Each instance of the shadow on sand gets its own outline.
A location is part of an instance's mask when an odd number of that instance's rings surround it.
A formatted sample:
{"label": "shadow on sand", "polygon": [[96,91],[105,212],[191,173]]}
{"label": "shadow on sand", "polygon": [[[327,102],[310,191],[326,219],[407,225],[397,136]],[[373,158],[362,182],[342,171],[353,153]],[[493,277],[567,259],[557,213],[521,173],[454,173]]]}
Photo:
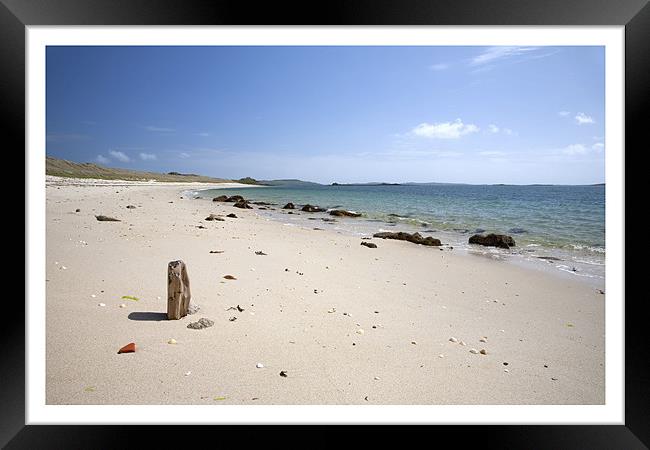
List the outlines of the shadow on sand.
{"label": "shadow on sand", "polygon": [[160,321],[167,320],[167,313],[157,312],[133,312],[128,315],[129,320],[144,321]]}

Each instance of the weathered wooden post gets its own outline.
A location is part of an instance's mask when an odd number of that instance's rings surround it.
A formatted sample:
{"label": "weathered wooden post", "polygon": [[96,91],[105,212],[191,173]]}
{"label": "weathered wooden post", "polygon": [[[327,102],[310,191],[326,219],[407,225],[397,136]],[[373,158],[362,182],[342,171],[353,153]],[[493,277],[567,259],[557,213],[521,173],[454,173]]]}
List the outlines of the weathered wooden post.
{"label": "weathered wooden post", "polygon": [[169,262],[168,267],[168,296],[167,315],[169,320],[177,320],[187,315],[191,297],[190,288],[190,284],[186,266],[182,260]]}

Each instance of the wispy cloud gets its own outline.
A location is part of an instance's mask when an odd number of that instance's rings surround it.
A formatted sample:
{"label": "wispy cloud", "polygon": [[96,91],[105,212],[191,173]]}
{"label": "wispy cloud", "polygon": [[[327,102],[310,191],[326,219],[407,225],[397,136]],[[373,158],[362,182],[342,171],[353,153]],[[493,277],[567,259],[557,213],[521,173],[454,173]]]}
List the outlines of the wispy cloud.
{"label": "wispy cloud", "polygon": [[496,46],[488,48],[478,55],[471,59],[470,64],[472,66],[480,66],[497,62],[497,61],[511,58],[523,55],[526,55],[538,50],[540,47],[501,46]]}
{"label": "wispy cloud", "polygon": [[110,150],[109,153],[113,158],[119,161],[124,162],[129,162],[131,159],[124,153],[120,151]]}
{"label": "wispy cloud", "polygon": [[492,133],[498,133],[500,131],[499,127],[493,124],[489,124],[488,126],[488,130]]}
{"label": "wispy cloud", "polygon": [[180,152],[178,156],[181,158],[189,158],[192,156],[188,153],[184,152]]}
{"label": "wispy cloud", "polygon": [[436,63],[438,64],[433,64],[429,66],[429,69],[433,71],[442,71],[448,69],[450,66],[450,64],[446,63]]}
{"label": "wispy cloud", "polygon": [[598,152],[599,152],[603,151],[605,147],[604,143],[600,142],[599,142],[592,145],[592,149]]}
{"label": "wispy cloud", "polygon": [[210,133],[206,132],[199,132],[201,133],[196,133],[197,136],[206,137],[210,136]]}
{"label": "wispy cloud", "polygon": [[572,113],[569,111],[559,111],[558,114],[559,115],[563,117],[566,117],[570,115]]}
{"label": "wispy cloud", "polygon": [[110,162],[110,160],[102,155],[97,155],[96,160],[98,162],[102,164],[106,164]]}
{"label": "wispy cloud", "polygon": [[421,123],[411,130],[411,133],[415,136],[438,139],[456,139],[461,137],[461,136],[477,132],[479,129],[475,124],[464,124],[461,119],[457,119],[452,122],[445,122],[429,124],[430,123]]}
{"label": "wispy cloud", "polygon": [[586,115],[585,113],[579,112],[575,117],[576,122],[580,125],[587,124],[591,124],[595,123],[594,119],[590,116]]}
{"label": "wispy cloud", "polygon": [[145,161],[152,160],[156,160],[157,158],[158,157],[154,154],[150,153],[139,153],[140,160],[141,159]]}
{"label": "wispy cloud", "polygon": [[506,155],[506,153],[501,151],[481,151],[483,152],[479,152],[479,155],[487,157],[501,157]]}
{"label": "wispy cloud", "polygon": [[582,144],[571,144],[564,148],[563,152],[568,155],[583,155],[587,153],[588,153],[588,149]]}
{"label": "wispy cloud", "polygon": [[159,127],[150,125],[144,127],[147,131],[156,132],[166,132],[164,133],[171,132],[175,132],[176,130],[171,128]]}

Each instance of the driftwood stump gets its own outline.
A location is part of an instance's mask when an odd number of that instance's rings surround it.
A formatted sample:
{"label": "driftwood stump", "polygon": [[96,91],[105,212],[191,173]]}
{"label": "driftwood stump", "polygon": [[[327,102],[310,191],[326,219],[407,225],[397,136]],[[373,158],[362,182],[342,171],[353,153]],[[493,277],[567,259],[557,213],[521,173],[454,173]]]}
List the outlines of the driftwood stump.
{"label": "driftwood stump", "polygon": [[169,320],[177,320],[187,315],[191,297],[190,288],[190,284],[186,266],[184,262],[180,261],[173,261],[168,263],[168,296],[167,315]]}

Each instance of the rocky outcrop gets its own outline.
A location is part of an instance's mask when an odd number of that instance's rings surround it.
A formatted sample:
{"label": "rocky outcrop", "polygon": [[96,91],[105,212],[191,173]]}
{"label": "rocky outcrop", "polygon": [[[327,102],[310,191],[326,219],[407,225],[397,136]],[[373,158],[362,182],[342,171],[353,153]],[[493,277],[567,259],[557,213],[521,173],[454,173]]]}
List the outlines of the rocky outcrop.
{"label": "rocky outcrop", "polygon": [[246,200],[239,200],[241,201],[237,201],[233,206],[238,208],[245,209],[253,209]]}
{"label": "rocky outcrop", "polygon": [[295,209],[295,205],[292,203],[290,202],[286,204],[282,209]]}
{"label": "rocky outcrop", "polygon": [[228,201],[228,196],[224,195],[221,195],[212,199],[213,202],[224,202]]}
{"label": "rocky outcrop", "polygon": [[227,202],[231,202],[233,203],[241,201],[245,201],[245,200],[242,196],[238,195],[228,197],[225,201]]}
{"label": "rocky outcrop", "polygon": [[302,207],[304,208],[300,209],[305,212],[324,212],[325,210],[317,206],[307,204]]}
{"label": "rocky outcrop", "polygon": [[359,245],[364,246],[370,248],[377,248],[377,245],[373,243],[365,242],[361,242],[361,244]]}
{"label": "rocky outcrop", "polygon": [[515,241],[511,236],[500,234],[491,234],[493,233],[487,235],[477,234],[474,235],[469,238],[469,244],[477,244],[485,246],[490,246],[507,249],[515,245]]}
{"label": "rocky outcrop", "polygon": [[388,239],[403,240],[422,245],[429,246],[441,246],[441,240],[432,237],[428,237],[424,238],[418,232],[411,234],[404,232],[379,232],[381,233],[376,233],[372,236],[377,238]]}
{"label": "rocky outcrop", "polygon": [[337,210],[332,210],[328,212],[330,213],[328,214],[339,217],[360,217],[362,213],[353,212],[355,211]]}

